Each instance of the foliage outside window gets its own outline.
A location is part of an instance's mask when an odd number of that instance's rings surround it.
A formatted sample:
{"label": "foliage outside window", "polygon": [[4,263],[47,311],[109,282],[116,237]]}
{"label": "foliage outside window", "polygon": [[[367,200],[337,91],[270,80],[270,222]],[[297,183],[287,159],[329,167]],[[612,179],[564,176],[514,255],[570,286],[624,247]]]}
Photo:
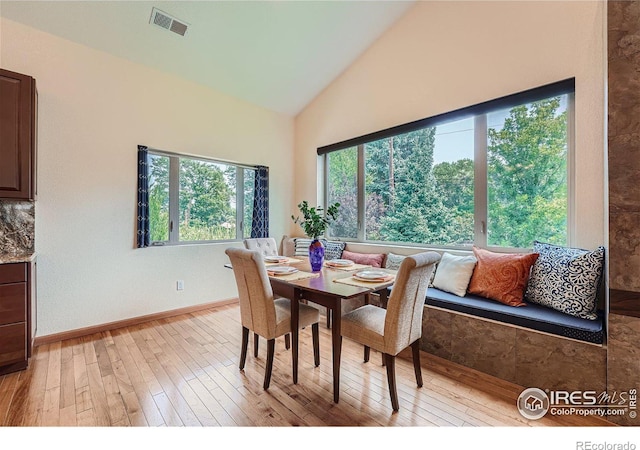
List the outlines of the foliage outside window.
{"label": "foliage outside window", "polygon": [[518,104],[518,94],[511,96],[509,107],[504,107],[505,101],[490,102],[426,121],[427,125],[402,133],[379,132],[385,137],[370,140],[365,137],[352,140],[348,146],[324,152],[326,173],[326,200],[341,203],[341,215],[329,230],[332,237],[367,241],[422,244],[464,248],[473,245],[509,248],[530,248],[536,239],[560,245],[568,244],[568,168],[570,116],[573,89],[552,96],[539,94],[532,102],[529,91]]}
{"label": "foliage outside window", "polygon": [[149,209],[151,242],[156,245],[167,243],[232,240],[250,237],[251,226],[255,169],[233,164],[149,150]]}

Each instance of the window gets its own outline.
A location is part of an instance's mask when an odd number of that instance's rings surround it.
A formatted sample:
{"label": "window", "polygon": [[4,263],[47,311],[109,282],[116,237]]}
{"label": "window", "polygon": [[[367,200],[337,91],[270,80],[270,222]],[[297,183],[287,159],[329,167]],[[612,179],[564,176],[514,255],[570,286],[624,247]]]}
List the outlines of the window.
{"label": "window", "polygon": [[341,205],[340,214],[332,226],[332,234],[347,238],[357,238],[358,222],[358,197],[357,180],[358,168],[357,170],[358,159],[357,148],[353,147],[339,152],[335,152],[327,155],[328,161],[328,175],[329,181],[328,204],[333,204],[338,201]]}
{"label": "window", "polygon": [[153,245],[171,243],[213,241],[242,239],[250,236],[254,195],[255,168],[207,159],[178,155],[149,149],[149,188],[149,224],[150,240]]}
{"label": "window", "polygon": [[324,160],[327,203],[341,202],[340,218],[329,230],[331,237],[377,242],[424,244],[443,247],[468,248],[473,246],[530,249],[535,239],[561,245],[568,244],[570,186],[568,177],[573,116],[572,110],[574,83],[572,79],[527,91],[318,149]]}

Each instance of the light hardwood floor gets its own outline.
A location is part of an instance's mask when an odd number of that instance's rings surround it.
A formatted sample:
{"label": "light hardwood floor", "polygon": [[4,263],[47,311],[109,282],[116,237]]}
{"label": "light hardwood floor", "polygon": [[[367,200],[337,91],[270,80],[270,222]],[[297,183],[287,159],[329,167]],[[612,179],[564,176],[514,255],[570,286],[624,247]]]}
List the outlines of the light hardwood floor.
{"label": "light hardwood floor", "polygon": [[283,339],[278,339],[270,390],[262,390],[267,342],[261,339],[259,357],[254,359],[251,342],[244,371],[238,370],[241,336],[238,305],[228,305],[216,308],[39,346],[27,370],[0,376],[0,426],[171,426],[205,427],[220,426],[375,426],[601,426],[610,424],[598,418],[548,417],[535,421],[525,420],[514,406],[521,387],[423,353],[422,359],[424,387],[417,389],[411,361],[399,357],[396,365],[400,411],[393,414],[390,403],[385,371],[380,355],[372,351],[370,363],[362,363],[362,347],[345,339],[343,345],[340,404],[333,403],[329,329],[321,325],[321,366],[314,368],[310,328],[301,331],[299,384],[292,384],[290,352],[285,349]]}

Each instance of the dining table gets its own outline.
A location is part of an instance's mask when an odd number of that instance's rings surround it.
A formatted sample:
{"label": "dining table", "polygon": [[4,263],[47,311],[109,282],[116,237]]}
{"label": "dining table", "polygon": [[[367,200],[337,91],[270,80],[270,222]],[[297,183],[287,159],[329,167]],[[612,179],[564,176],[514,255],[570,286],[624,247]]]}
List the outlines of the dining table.
{"label": "dining table", "polygon": [[[369,303],[371,294],[376,293],[386,294],[387,288],[392,285],[396,274],[396,270],[373,268],[364,265],[356,264],[350,267],[329,267],[326,262],[320,271],[313,272],[307,258],[302,257],[290,258],[285,264],[298,269],[297,274],[281,275],[269,271],[269,264],[267,270],[274,295],[291,299],[291,343],[293,370],[293,383],[297,384],[298,378],[299,306],[299,302],[312,302],[327,308],[327,313],[332,315],[331,331],[333,374],[333,396],[335,404],[339,402],[340,386],[340,369],[342,342],[341,329],[342,304],[346,300],[364,296],[364,303]],[[366,269],[384,272],[387,275],[383,279],[375,281],[365,280],[352,276]]]}

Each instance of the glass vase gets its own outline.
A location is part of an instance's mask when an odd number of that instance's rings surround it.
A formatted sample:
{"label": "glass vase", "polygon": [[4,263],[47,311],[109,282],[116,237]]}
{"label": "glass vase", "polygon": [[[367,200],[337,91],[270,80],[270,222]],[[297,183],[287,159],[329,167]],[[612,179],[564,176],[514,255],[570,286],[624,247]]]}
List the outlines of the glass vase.
{"label": "glass vase", "polygon": [[325,249],[323,243],[317,239],[313,239],[309,247],[309,261],[313,272],[319,272],[322,268],[324,260]]}

